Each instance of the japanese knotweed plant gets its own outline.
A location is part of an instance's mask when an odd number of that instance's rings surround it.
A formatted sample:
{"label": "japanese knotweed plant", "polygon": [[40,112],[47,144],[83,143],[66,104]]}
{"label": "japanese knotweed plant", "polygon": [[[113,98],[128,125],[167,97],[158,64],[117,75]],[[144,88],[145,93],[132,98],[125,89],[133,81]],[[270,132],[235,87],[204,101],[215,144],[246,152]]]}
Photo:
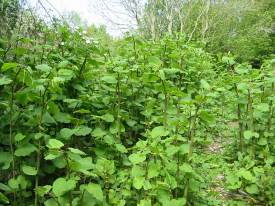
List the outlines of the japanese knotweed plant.
{"label": "japanese knotweed plant", "polygon": [[234,170],[237,170],[236,174],[230,174],[227,179],[230,189],[238,189],[247,192],[247,195],[251,204],[258,204],[260,201],[271,206],[274,202],[274,194],[272,191],[274,187],[274,181],[272,181],[274,170],[273,166],[274,164],[274,135],[275,133],[273,124],[274,120],[274,65],[273,61],[267,61],[260,70],[256,70],[247,65],[236,65],[235,70],[235,76],[233,81],[232,90],[235,94],[236,99],[232,99],[234,104],[236,117],[238,124],[236,140],[239,146],[234,150],[239,152],[237,157],[239,162],[236,163]]}
{"label": "japanese knotweed plant", "polygon": [[[116,48],[103,47],[97,41],[87,41],[88,36],[81,29],[73,30],[64,25],[39,31],[43,34],[33,39],[23,38],[11,47],[2,59],[0,78],[0,138],[1,142],[0,153],[0,203],[8,205],[82,206],[105,205],[186,205],[207,204],[207,193],[205,173],[211,173],[210,168],[203,161],[205,147],[217,135],[227,134],[226,138],[235,137],[231,147],[236,146],[226,159],[235,163],[227,172],[227,189],[245,191],[253,205],[261,202],[272,205],[274,184],[272,180],[274,173],[274,76],[272,61],[267,61],[260,70],[255,70],[246,65],[238,65],[232,60],[227,71],[223,62],[215,61],[210,55],[193,43],[187,43],[184,37],[177,35],[175,37],[167,36],[157,41],[150,41],[138,36],[130,36],[115,42]],[[227,133],[228,122],[237,123],[234,133]]]}

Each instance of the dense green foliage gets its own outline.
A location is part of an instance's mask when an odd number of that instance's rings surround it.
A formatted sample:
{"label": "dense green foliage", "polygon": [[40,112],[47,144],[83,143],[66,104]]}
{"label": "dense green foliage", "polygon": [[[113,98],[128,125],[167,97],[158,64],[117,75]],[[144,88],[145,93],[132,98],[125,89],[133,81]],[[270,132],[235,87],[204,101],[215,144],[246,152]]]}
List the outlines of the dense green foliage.
{"label": "dense green foliage", "polygon": [[138,35],[128,36],[114,42],[105,32],[103,28],[89,27],[86,32],[81,28],[70,28],[67,24],[55,22],[51,25],[47,25],[27,11],[21,19],[23,23],[31,19],[36,23],[29,27],[29,31],[17,22],[11,36],[2,29],[0,52],[0,205],[50,206],[136,205],[143,206],[158,205],[171,206],[194,205],[199,206],[238,205],[266,205],[271,206],[275,204],[275,119],[274,115],[275,103],[275,60],[273,56],[266,57],[259,70],[246,63],[239,64],[232,56],[219,57],[209,53],[198,43],[181,34],[165,35],[158,39],[150,40]]}
{"label": "dense green foliage", "polygon": [[273,0],[230,0],[226,1],[222,0],[168,0],[148,0],[146,4],[142,20],[139,26],[141,33],[154,39],[162,38],[167,32],[171,34],[177,32],[184,33],[189,40],[203,41],[206,45],[206,50],[213,54],[228,52],[233,52],[239,62],[246,61],[252,62],[256,65],[265,58],[274,51],[274,18],[275,4]]}
{"label": "dense green foliage", "polygon": [[1,27],[0,34],[1,35],[5,35],[7,32],[10,36],[13,28],[14,28],[17,21],[19,10],[20,8],[19,1],[15,0],[8,0],[10,1],[5,0],[1,0],[0,3],[0,17],[1,15],[0,22]]}

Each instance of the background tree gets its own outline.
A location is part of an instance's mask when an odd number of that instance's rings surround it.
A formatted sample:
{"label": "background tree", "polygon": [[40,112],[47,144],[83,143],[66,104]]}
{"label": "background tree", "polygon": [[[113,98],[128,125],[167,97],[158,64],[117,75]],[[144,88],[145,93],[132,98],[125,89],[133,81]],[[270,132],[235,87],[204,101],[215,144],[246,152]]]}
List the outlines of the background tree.
{"label": "background tree", "polygon": [[1,26],[0,33],[1,36],[7,33],[10,35],[15,27],[16,23],[17,22],[20,8],[20,1],[18,0],[0,0],[0,17],[1,15],[0,22]]}
{"label": "background tree", "polygon": [[233,0],[227,1],[196,0],[192,1],[186,0],[178,0],[166,1],[162,0],[152,1],[149,0],[146,4],[143,14],[142,23],[140,27],[141,33],[148,37],[153,39],[162,37],[167,33],[171,34],[177,32],[186,34],[188,41],[197,40],[205,42],[207,50],[215,54],[220,52],[224,53],[231,52],[236,55],[238,61],[259,61],[265,56],[272,53],[272,41],[274,34],[273,30],[274,26],[274,1]]}

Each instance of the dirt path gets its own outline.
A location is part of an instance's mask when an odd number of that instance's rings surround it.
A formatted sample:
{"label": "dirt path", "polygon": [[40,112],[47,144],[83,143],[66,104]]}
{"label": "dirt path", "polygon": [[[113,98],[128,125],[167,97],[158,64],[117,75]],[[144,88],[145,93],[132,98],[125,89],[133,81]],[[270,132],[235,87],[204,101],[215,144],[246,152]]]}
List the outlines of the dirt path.
{"label": "dirt path", "polygon": [[212,200],[207,206],[226,206],[239,205],[246,206],[249,205],[245,203],[244,198],[240,197],[240,194],[237,193],[235,194],[230,191],[226,189],[226,171],[230,171],[231,165],[227,162],[226,157],[226,151],[232,143],[232,138],[231,134],[233,134],[228,130],[239,126],[234,122],[230,122],[228,125],[227,130],[223,131],[218,137],[214,138],[210,144],[205,148],[205,163],[213,164],[210,173],[206,174],[206,178],[208,182],[209,190],[208,194]]}
{"label": "dirt path", "polygon": [[218,137],[219,138],[214,139],[212,143],[208,146],[207,151],[206,151],[209,156],[214,159],[214,160],[217,165],[217,167],[213,169],[213,174],[211,177],[210,190],[221,204],[221,206],[225,206],[226,199],[228,198],[228,191],[226,191],[225,186],[225,176],[223,168],[228,164],[225,162],[223,152],[224,154],[224,144],[222,138]]}

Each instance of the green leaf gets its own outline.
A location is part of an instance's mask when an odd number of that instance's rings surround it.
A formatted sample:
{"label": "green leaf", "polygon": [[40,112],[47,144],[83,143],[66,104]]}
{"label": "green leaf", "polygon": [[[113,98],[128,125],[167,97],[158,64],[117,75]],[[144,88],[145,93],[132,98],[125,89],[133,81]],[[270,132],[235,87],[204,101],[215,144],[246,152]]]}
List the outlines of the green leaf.
{"label": "green leaf", "polygon": [[14,190],[19,189],[19,182],[14,178],[10,179],[8,182],[8,186],[12,189]]}
{"label": "green leaf", "polygon": [[159,127],[155,127],[151,132],[151,134],[150,132],[152,138],[160,137],[165,136],[166,136],[170,133],[162,126],[157,126]]}
{"label": "green leaf", "polygon": [[0,183],[0,190],[7,192],[11,192],[11,188],[8,186],[2,183]]}
{"label": "green leaf", "polygon": [[156,67],[157,67],[161,66],[162,62],[157,56],[150,56],[148,59],[150,65]]}
{"label": "green leaf", "polygon": [[133,186],[137,189],[139,190],[140,189],[143,187],[143,184],[145,180],[145,178],[141,176],[137,176],[139,177],[135,177],[133,180]]}
{"label": "green leaf", "polygon": [[186,205],[186,199],[184,198],[179,198],[177,199],[173,199],[168,202],[166,202],[165,206],[182,206]]}
{"label": "green leaf", "polygon": [[192,166],[186,163],[184,163],[180,166],[180,170],[184,172],[185,173],[192,173],[193,171]]}
{"label": "green leaf", "polygon": [[41,71],[46,73],[50,72],[52,68],[46,64],[40,64],[42,65],[37,65],[36,68]]}
{"label": "green leaf", "polygon": [[5,76],[1,76],[3,77],[0,77],[0,87],[2,85],[6,85],[11,83],[13,81],[11,79]]}
{"label": "green leaf", "polygon": [[47,112],[43,115],[42,121],[43,123],[48,124],[56,124],[56,122],[54,118]]}
{"label": "green leaf", "polygon": [[[59,168],[60,169],[65,168],[67,164],[66,160],[64,156],[60,156],[58,157],[53,160],[52,161],[55,167]],[[70,167],[72,167],[71,164]]]}
{"label": "green leaf", "polygon": [[145,180],[143,184],[144,191],[145,189],[147,191],[152,189],[152,185],[149,180]]}
{"label": "green leaf", "polygon": [[114,138],[112,137],[114,136],[109,135],[105,135],[107,136],[104,136],[103,140],[105,140],[103,141],[109,145],[113,145],[115,142]]}
{"label": "green leaf", "polygon": [[125,146],[121,144],[117,144],[115,145],[117,150],[122,153],[127,153],[128,152]]}
{"label": "green leaf", "polygon": [[116,84],[117,82],[116,78],[115,77],[110,75],[105,75],[107,76],[104,76],[100,79],[103,81],[110,84]]}
{"label": "green leaf", "polygon": [[69,140],[72,135],[73,135],[75,131],[72,129],[66,128],[64,128],[60,130],[60,133],[61,137],[65,139],[65,140]]}
{"label": "green leaf", "polygon": [[203,111],[200,112],[200,118],[204,121],[209,123],[213,123],[215,119],[213,115],[209,114],[208,112],[203,110]]}
{"label": "green leaf", "polygon": [[226,178],[227,183],[229,184],[228,188],[230,189],[234,189],[232,190],[240,188],[242,183],[240,180],[239,176],[238,176],[234,173],[230,173]]}
{"label": "green leaf", "polygon": [[146,160],[146,158],[145,154],[139,153],[133,153],[135,154],[131,154],[129,157],[129,161],[130,160],[132,164],[138,164]]}
{"label": "green leaf", "polygon": [[96,169],[101,175],[102,173],[109,174],[113,174],[115,171],[115,165],[113,160],[108,160],[104,158],[101,158],[97,160],[96,165]]}
{"label": "green leaf", "polygon": [[9,204],[10,203],[8,198],[1,192],[0,193],[0,202],[4,204]]}
{"label": "green leaf", "polygon": [[162,206],[166,205],[168,203],[169,205],[170,199],[170,192],[166,191],[168,190],[161,189],[157,191],[157,197],[158,201],[162,204],[160,205],[164,205]]}
{"label": "green leaf", "polygon": [[131,127],[133,127],[137,122],[134,120],[129,119],[125,121],[127,122],[126,123]]}
{"label": "green leaf", "polygon": [[77,136],[85,136],[91,133],[92,129],[86,126],[79,126],[75,128],[75,130],[74,134]]}
{"label": "green leaf", "polygon": [[114,120],[114,116],[111,114],[108,113],[100,117],[105,121],[108,122],[113,122]]}
{"label": "green leaf", "polygon": [[37,172],[36,168],[26,165],[23,165],[22,167],[22,171],[27,175],[33,176],[37,174]]}
{"label": "green leaf", "polygon": [[53,77],[52,81],[52,85],[56,85],[63,84],[65,81],[65,79],[61,77]]}
{"label": "green leaf", "polygon": [[256,176],[260,175],[265,173],[265,172],[264,168],[260,166],[261,167],[253,167],[253,170]]}
{"label": "green leaf", "polygon": [[239,74],[245,74],[249,72],[248,68],[247,68],[242,65],[238,65],[235,69],[235,71]]}
{"label": "green leaf", "polygon": [[27,156],[31,154],[32,153],[38,149],[32,144],[28,143],[26,144],[21,146],[17,149],[15,151],[15,156]]}
{"label": "green leaf", "polygon": [[58,197],[63,195],[69,191],[74,189],[76,186],[76,181],[72,179],[67,180],[64,178],[59,178],[55,180],[52,187],[52,192],[53,190],[54,195]]}
{"label": "green leaf", "polygon": [[15,141],[19,142],[19,141],[23,140],[26,136],[21,133],[17,133],[19,134],[16,134],[15,138],[14,136],[15,140]]}
{"label": "green leaf", "polygon": [[108,133],[106,131],[99,127],[95,128],[95,129],[92,133],[93,136],[95,137],[99,137],[99,138],[104,136]]}
{"label": "green leaf", "polygon": [[98,199],[97,200],[102,202],[103,200],[103,193],[100,185],[99,184],[89,183],[89,184],[85,186],[85,188],[90,194],[94,196],[94,198]]}
{"label": "green leaf", "polygon": [[1,152],[0,150],[0,167],[3,171],[4,170],[9,168],[12,161],[12,155],[8,152]]}
{"label": "green leaf", "polygon": [[157,177],[159,175],[160,169],[160,165],[156,163],[152,162],[149,162],[148,167],[148,176],[149,180],[151,178]]}
{"label": "green leaf", "polygon": [[164,179],[165,184],[169,185],[169,187],[171,187],[173,189],[177,187],[177,182],[174,176],[173,176],[166,171],[165,172],[166,176],[165,174],[165,181]]}
{"label": "green leaf", "polygon": [[255,181],[255,177],[251,174],[251,172],[244,169],[241,169],[239,172],[239,176],[240,176],[249,181],[254,182]]}
{"label": "green leaf", "polygon": [[87,154],[82,151],[78,149],[69,147],[68,150],[73,153],[76,154],[82,155],[86,155]]}
{"label": "green leaf", "polygon": [[258,142],[257,141],[258,145],[264,146],[265,145],[267,145],[267,143],[268,143],[266,138],[262,137],[263,138],[260,138]]}
{"label": "green leaf", "polygon": [[47,155],[43,158],[46,160],[53,160],[61,156],[62,154],[60,151],[56,150],[50,150],[50,152],[46,154]]}
{"label": "green leaf", "polygon": [[222,56],[222,62],[226,63],[230,65],[236,64],[235,63],[235,61],[233,57],[224,56],[223,58]]}
{"label": "green leaf", "polygon": [[252,138],[253,137],[254,137],[258,138],[259,136],[259,134],[250,130],[246,130],[245,132],[244,130],[244,138],[248,140]]}
{"label": "green leaf", "polygon": [[269,110],[269,105],[266,103],[261,103],[255,106],[255,107],[258,111],[263,112],[268,112]]}
{"label": "green leaf", "polygon": [[46,195],[48,193],[49,193],[52,187],[51,185],[45,185],[43,186],[38,186],[37,188],[37,192],[40,197],[42,197]]}
{"label": "green leaf", "polygon": [[165,151],[165,154],[166,152],[167,156],[171,156],[170,157],[177,153],[179,151],[179,147],[174,145],[168,145]]}
{"label": "green leaf", "polygon": [[63,78],[67,81],[71,80],[74,76],[74,72],[72,70],[64,69],[59,69],[58,72],[58,76],[62,77]]}
{"label": "green leaf", "polygon": [[54,115],[55,120],[61,123],[70,123],[71,119],[71,116],[70,115],[66,113],[59,112]]}
{"label": "green leaf", "polygon": [[210,90],[211,87],[210,86],[206,80],[202,79],[200,80],[201,86],[201,88],[208,90]]}
{"label": "green leaf", "polygon": [[145,171],[141,166],[137,165],[133,165],[131,172],[131,176],[133,177],[144,176],[145,175]]}
{"label": "green leaf", "polygon": [[86,114],[90,114],[92,112],[90,111],[85,109],[82,109],[78,110],[72,113]]}
{"label": "green leaf", "polygon": [[87,157],[83,158],[75,160],[75,161],[72,165],[72,169],[76,171],[83,172],[84,172],[85,175],[85,172],[84,171],[90,170],[94,168],[94,165],[91,157]]}
{"label": "green leaf", "polygon": [[59,206],[57,202],[54,198],[50,198],[52,199],[49,199],[46,201],[44,203],[45,206]]}
{"label": "green leaf", "polygon": [[189,147],[190,149],[189,144],[182,144],[180,147],[179,151],[181,155],[188,154],[189,152]]}
{"label": "green leaf", "polygon": [[34,135],[34,139],[37,140],[41,139],[44,135],[43,133],[37,133]]}
{"label": "green leaf", "polygon": [[56,139],[50,139],[47,144],[47,147],[51,149],[59,149],[65,145],[60,141]]}
{"label": "green leaf", "polygon": [[144,199],[140,201],[137,205],[138,206],[151,206],[151,200],[150,199],[146,200],[148,199]]}
{"label": "green leaf", "polygon": [[258,194],[259,192],[258,186],[256,184],[252,184],[250,185],[245,188],[248,193],[251,194]]}
{"label": "green leaf", "polygon": [[161,80],[165,80],[165,75],[164,70],[160,69],[162,70],[159,70],[159,76]]}
{"label": "green leaf", "polygon": [[17,63],[16,63],[10,62],[12,63],[4,63],[1,68],[2,71],[6,71],[12,68],[15,68],[19,66]]}
{"label": "green leaf", "polygon": [[243,90],[244,91],[248,89],[249,88],[248,84],[244,83],[239,83],[237,86],[238,90]]}

